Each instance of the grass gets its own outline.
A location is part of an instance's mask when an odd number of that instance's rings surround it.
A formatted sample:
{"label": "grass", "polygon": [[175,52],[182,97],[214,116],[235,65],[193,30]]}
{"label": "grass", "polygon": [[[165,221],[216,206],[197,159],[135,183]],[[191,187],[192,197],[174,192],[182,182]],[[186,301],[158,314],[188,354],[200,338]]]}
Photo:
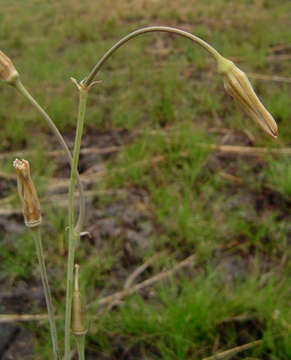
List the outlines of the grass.
{"label": "grass", "polygon": [[[154,348],[159,354],[158,358],[169,359],[200,359],[212,350],[210,344],[214,344],[220,340],[220,332],[225,332],[228,336],[225,344],[226,348],[231,348],[238,340],[233,333],[239,334],[239,342],[246,343],[250,342],[255,338],[263,337],[261,327],[265,328],[262,345],[257,349],[250,351],[250,356],[256,356],[266,352],[272,352],[274,356],[282,354],[282,350],[276,346],[281,343],[286,355],[291,354],[287,342],[289,337],[287,333],[281,338],[275,338],[274,329],[278,327],[277,321],[272,319],[274,311],[280,309],[280,317],[285,318],[288,311],[288,294],[282,292],[281,284],[275,283],[274,279],[267,281],[262,289],[259,284],[261,279],[254,265],[248,284],[240,282],[234,283],[230,290],[229,283],[225,284],[223,271],[213,271],[208,269],[202,273],[196,272],[194,278],[179,277],[162,286],[155,288],[155,299],[151,305],[138,296],[132,297],[129,302],[122,307],[118,315],[108,313],[101,328],[97,328],[97,332],[102,334],[105,327],[104,344],[112,358],[122,338],[128,338],[130,348],[137,344],[142,344],[135,356],[150,357]],[[242,324],[227,323],[228,316],[248,313],[254,318]],[[280,291],[281,297],[279,303],[275,291]],[[106,344],[108,336],[113,340]],[[253,293],[257,294],[254,299]],[[257,320],[252,323],[253,319]]]}
{"label": "grass", "polygon": [[283,157],[276,161],[270,161],[266,174],[266,181],[269,181],[272,187],[276,189],[283,194],[286,198],[290,198],[291,192],[291,178],[290,167],[288,163],[288,158],[284,157]]}
{"label": "grass", "polygon": [[[224,92],[221,78],[217,76],[214,64],[201,49],[194,47],[185,40],[163,34],[151,34],[134,40],[114,55],[100,74],[101,84],[91,90],[87,112],[84,147],[101,147],[121,145],[123,150],[112,156],[87,157],[80,168],[106,166],[107,172],[92,185],[94,193],[90,202],[86,229],[92,233],[92,239],[85,237],[78,250],[77,259],[81,266],[81,289],[86,295],[91,321],[87,344],[88,356],[127,359],[199,359],[224,350],[262,338],[262,345],[237,355],[233,359],[262,358],[270,360],[291,358],[290,333],[291,315],[289,303],[290,283],[290,177],[287,157],[270,157],[258,158],[220,155],[203,147],[200,143],[225,143],[282,148],[290,146],[290,85],[279,82],[251,80],[256,90],[279,124],[279,139],[273,143],[261,133]],[[55,1],[45,4],[30,0],[20,7],[17,0],[2,3],[0,38],[2,50],[12,57],[26,85],[48,111],[71,144],[76,120],[77,94],[69,79],[71,75],[80,80],[84,77],[102,54],[120,37],[139,27],[156,24],[176,26],[201,36],[213,45],[224,55],[231,57],[245,72],[290,77],[290,34],[289,27],[290,1],[185,1],[164,3],[155,1],[117,1],[100,4],[88,1]],[[42,197],[50,197],[47,188],[49,178],[66,177],[68,169],[61,157],[52,158],[46,154],[45,149],[55,150],[55,142],[36,112],[10,88],[0,86],[0,148],[2,152],[15,151],[22,157],[24,150],[34,150],[31,156],[32,173]],[[29,285],[39,282],[32,238],[22,227],[20,217],[7,217],[1,226],[1,280],[14,291],[14,286],[24,281]],[[52,208],[44,205],[44,244],[58,314],[64,311],[67,212],[55,204]],[[95,317],[101,308],[95,304],[97,299],[122,289],[127,277],[138,267],[156,254],[160,255],[135,281],[143,281],[176,264],[192,253],[197,255],[195,264],[158,283],[124,299],[121,303]],[[31,323],[27,327],[33,338],[35,356],[42,360],[51,358],[47,326]],[[16,192],[14,181],[6,183],[0,176],[1,198]],[[10,160],[1,161],[2,170],[9,173]],[[45,308],[38,305],[25,311],[43,312]],[[248,320],[238,322],[235,317],[246,314]],[[121,129],[127,129],[126,136],[122,135]]]}

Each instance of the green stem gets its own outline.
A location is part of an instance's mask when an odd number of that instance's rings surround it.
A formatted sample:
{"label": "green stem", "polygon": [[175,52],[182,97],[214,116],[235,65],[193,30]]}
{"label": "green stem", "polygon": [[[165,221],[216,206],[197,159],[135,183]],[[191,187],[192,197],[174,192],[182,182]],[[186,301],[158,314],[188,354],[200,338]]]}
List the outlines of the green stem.
{"label": "green stem", "polygon": [[78,360],[85,360],[85,335],[81,335],[79,336],[75,336],[75,338],[77,346],[78,356]]}
{"label": "green stem", "polygon": [[79,237],[79,233],[75,231],[73,227],[74,223],[74,190],[78,167],[79,156],[84,123],[87,100],[88,93],[87,88],[81,86],[79,89],[79,105],[77,125],[72,164],[71,171],[69,193],[69,236],[68,251],[67,274],[66,300],[65,323],[65,360],[70,360],[70,337],[71,315],[73,285],[74,260],[75,256],[75,246],[76,242]]}
{"label": "green stem", "polygon": [[56,360],[60,360],[60,356],[58,346],[57,333],[53,307],[52,298],[49,286],[47,274],[46,269],[43,249],[41,235],[39,227],[34,227],[32,230],[35,242],[37,255],[40,267],[40,271],[46,302],[47,308],[50,327],[51,336],[54,358]]}
{"label": "green stem", "polygon": [[[24,86],[18,77],[14,85],[19,92],[29,101],[44,118],[60,144],[64,151],[70,166],[72,165],[72,156],[70,151],[68,147],[61,134],[56,126],[53,121],[42,107],[38,103]],[[85,216],[85,199],[83,187],[80,178],[79,174],[77,172],[77,182],[80,198],[79,216],[78,221],[76,225],[76,231],[81,233],[83,225]]]}
{"label": "green stem", "polygon": [[142,28],[135,31],[129,34],[120,40],[109,49],[98,62],[94,67],[86,78],[81,82],[85,86],[89,86],[92,82],[102,66],[111,55],[119,48],[124,44],[133,38],[134,38],[145,33],[154,32],[164,32],[173,33],[187,38],[203,47],[206,50],[218,61],[221,57],[221,56],[213,47],[203,40],[196,36],[188,32],[175,28],[163,26],[152,26],[150,27]]}

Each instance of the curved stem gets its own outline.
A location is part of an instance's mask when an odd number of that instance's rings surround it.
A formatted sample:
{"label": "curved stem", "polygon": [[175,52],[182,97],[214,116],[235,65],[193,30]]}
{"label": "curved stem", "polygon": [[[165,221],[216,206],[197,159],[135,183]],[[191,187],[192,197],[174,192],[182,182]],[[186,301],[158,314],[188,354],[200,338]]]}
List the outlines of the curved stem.
{"label": "curved stem", "polygon": [[34,237],[36,248],[37,255],[40,267],[40,271],[46,302],[47,308],[50,327],[51,336],[54,358],[56,360],[60,360],[60,358],[58,346],[57,333],[53,307],[52,298],[48,281],[48,280],[42,244],[41,235],[39,227],[31,228]]}
{"label": "curved stem", "polygon": [[[42,107],[41,107],[24,86],[19,78],[18,79],[15,84],[16,89],[24,96],[25,96],[28,100],[41,114],[44,118],[60,144],[64,151],[70,166],[72,166],[72,156],[70,151],[68,147],[61,134],[56,126],[53,121]],[[78,221],[75,228],[76,232],[81,232],[83,226],[85,215],[85,199],[84,192],[80,177],[78,171],[76,175],[80,199],[79,210],[79,216]]]}
{"label": "curved stem", "polygon": [[79,237],[79,232],[74,231],[73,224],[74,226],[74,190],[78,167],[79,156],[84,123],[85,113],[87,101],[88,92],[87,88],[80,86],[79,89],[79,105],[77,125],[72,164],[71,171],[69,193],[69,236],[68,251],[67,274],[66,300],[65,321],[65,360],[70,360],[70,337],[71,315],[72,302],[73,284],[74,259],[75,257],[75,244]]}
{"label": "curved stem", "polygon": [[119,48],[124,44],[133,38],[134,38],[145,33],[152,32],[164,32],[173,33],[187,38],[203,47],[206,50],[217,60],[222,57],[213,47],[203,40],[196,36],[188,32],[175,28],[163,26],[150,26],[152,27],[147,27],[139,29],[129,34],[120,40],[107,51],[94,67],[87,77],[81,83],[85,86],[89,86],[92,82],[102,66],[111,55]]}

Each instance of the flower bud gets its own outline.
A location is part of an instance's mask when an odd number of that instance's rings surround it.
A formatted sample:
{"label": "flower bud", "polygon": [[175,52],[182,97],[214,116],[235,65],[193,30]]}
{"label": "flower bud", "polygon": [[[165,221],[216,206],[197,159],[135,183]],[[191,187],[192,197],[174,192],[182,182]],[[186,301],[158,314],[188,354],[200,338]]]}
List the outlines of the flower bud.
{"label": "flower bud", "polygon": [[257,96],[253,89],[251,84],[248,79],[245,73],[238,68],[233,62],[222,57],[218,61],[218,71],[223,75],[224,79],[224,86],[227,93],[233,97],[241,106],[250,117],[270,136],[277,139],[278,133],[278,128],[276,123],[272,116],[266,109],[260,101]]}
{"label": "flower bud", "polygon": [[22,203],[23,209],[24,220],[27,227],[33,227],[38,226],[41,222],[41,216],[40,205],[36,190],[31,178],[29,162],[23,159],[22,160],[14,159],[13,166],[17,174],[17,178],[18,192]]}
{"label": "flower bud", "polygon": [[71,323],[71,331],[73,335],[79,336],[84,335],[87,333],[88,329],[85,309],[82,297],[79,291],[79,278],[78,280],[79,272],[79,266],[77,263],[75,266],[75,288],[73,294],[72,302]]}
{"label": "flower bud", "polygon": [[14,66],[10,58],[5,55],[1,50],[0,52],[0,79],[6,82],[11,85],[15,84],[15,82],[19,76],[19,75]]}

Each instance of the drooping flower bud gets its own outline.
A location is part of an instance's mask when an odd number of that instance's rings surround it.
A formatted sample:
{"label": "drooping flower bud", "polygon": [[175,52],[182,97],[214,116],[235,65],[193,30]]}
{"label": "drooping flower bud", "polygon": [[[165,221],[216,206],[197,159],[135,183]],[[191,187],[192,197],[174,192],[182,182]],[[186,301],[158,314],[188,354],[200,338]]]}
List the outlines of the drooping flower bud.
{"label": "drooping flower bud", "polygon": [[224,86],[227,93],[233,97],[241,106],[250,117],[270,136],[277,139],[278,133],[278,128],[276,123],[272,116],[266,109],[257,96],[252,87],[252,86],[245,73],[238,68],[233,62],[225,58],[222,57],[218,59],[218,71],[223,75],[224,79]]}
{"label": "drooping flower bud", "polygon": [[11,85],[14,85],[19,75],[14,66],[10,58],[5,55],[1,50],[0,52],[0,79],[7,83]]}
{"label": "drooping flower bud", "polygon": [[22,203],[23,209],[24,220],[27,227],[33,227],[38,226],[41,222],[41,216],[40,205],[37,193],[30,174],[30,166],[28,161],[23,159],[14,159],[13,166],[17,174],[17,178],[18,192]]}
{"label": "drooping flower bud", "polygon": [[73,335],[79,336],[84,335],[87,333],[88,329],[86,315],[85,308],[82,297],[79,291],[79,266],[77,263],[75,266],[75,286],[73,294],[72,302],[71,323],[71,331]]}

